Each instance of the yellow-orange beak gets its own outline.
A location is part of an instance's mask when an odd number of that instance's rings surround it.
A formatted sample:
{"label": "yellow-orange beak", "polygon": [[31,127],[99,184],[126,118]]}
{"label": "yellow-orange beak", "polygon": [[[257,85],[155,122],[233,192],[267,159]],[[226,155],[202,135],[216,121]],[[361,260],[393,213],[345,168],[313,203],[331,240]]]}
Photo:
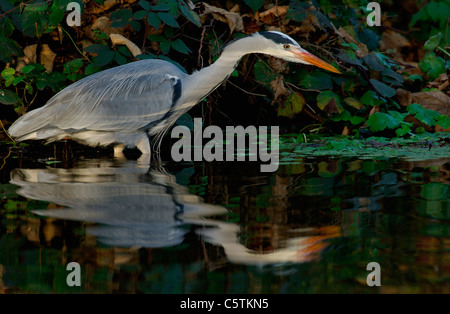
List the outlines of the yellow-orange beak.
{"label": "yellow-orange beak", "polygon": [[307,63],[327,70],[335,73],[342,74],[342,73],[330,64],[324,61],[319,58],[308,52],[303,50],[295,49],[296,50],[292,50],[292,52],[295,56],[297,58]]}

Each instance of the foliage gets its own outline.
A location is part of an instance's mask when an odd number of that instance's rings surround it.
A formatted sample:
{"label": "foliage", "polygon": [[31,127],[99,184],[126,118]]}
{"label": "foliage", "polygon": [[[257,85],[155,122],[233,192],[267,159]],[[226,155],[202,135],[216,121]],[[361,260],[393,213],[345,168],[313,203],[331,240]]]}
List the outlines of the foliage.
{"label": "foliage", "polygon": [[[66,23],[68,0],[37,1],[0,0],[0,38],[2,42],[0,49],[0,103],[12,107],[18,114],[24,114],[34,101],[45,94],[46,99],[66,86],[86,76],[104,69],[145,58],[159,58],[172,62],[187,72],[215,61],[224,45],[231,40],[258,31],[273,29],[288,33],[307,50],[339,69],[343,74],[339,75],[315,67],[293,64],[281,67],[260,56],[248,63],[244,62],[233,74],[233,79],[246,90],[260,89],[271,94],[257,101],[267,101],[260,109],[268,114],[267,121],[278,119],[277,123],[288,128],[292,125],[298,130],[316,130],[358,135],[363,131],[386,136],[403,136],[426,131],[431,132],[448,128],[449,117],[420,102],[403,103],[397,98],[399,89],[419,93],[436,87],[450,67],[448,45],[450,32],[447,21],[450,4],[449,0],[433,1],[417,7],[414,15],[402,17],[408,21],[395,27],[410,26],[409,49],[425,51],[423,58],[414,60],[419,66],[413,69],[407,64],[397,61],[400,48],[382,47],[386,36],[394,36],[382,27],[368,27],[366,23],[368,0],[330,2],[326,0],[306,2],[295,0],[273,3],[269,1],[230,1],[234,8],[227,5],[212,14],[204,13],[204,5],[196,2],[195,8],[190,1],[156,0],[124,1],[109,8],[101,1],[77,1],[82,9],[82,27],[69,27]],[[45,42],[57,55],[51,70],[45,65],[39,52]],[[121,34],[138,47],[141,53],[136,53],[125,43],[115,44],[110,37],[111,33]],[[32,57],[25,49],[35,44],[39,47]],[[107,17],[108,23],[94,28],[100,17]],[[398,9],[382,3],[383,12]],[[448,94],[449,88],[444,86],[441,91]]]}

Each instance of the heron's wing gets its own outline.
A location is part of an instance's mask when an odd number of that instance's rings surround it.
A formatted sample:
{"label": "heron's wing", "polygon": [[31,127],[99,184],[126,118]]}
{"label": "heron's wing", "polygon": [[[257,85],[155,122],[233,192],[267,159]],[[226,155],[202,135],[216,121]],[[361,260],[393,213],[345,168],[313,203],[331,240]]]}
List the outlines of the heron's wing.
{"label": "heron's wing", "polygon": [[92,75],[73,84],[50,99],[45,106],[29,113],[20,118],[11,128],[13,136],[21,136],[39,129],[55,127],[70,132],[85,130],[131,132],[148,127],[163,118],[171,109],[180,95],[181,91],[181,81],[186,75],[175,66],[167,62],[159,60],[143,60],[103,71]]}
{"label": "heron's wing", "polygon": [[70,90],[54,97],[51,101],[59,105],[53,125],[61,129],[83,129],[107,131],[135,131],[161,119],[170,110],[180,93],[181,84],[180,79],[181,71],[176,71],[172,65],[167,66],[166,62],[149,62],[157,60],[149,60],[145,62],[138,62],[99,73],[82,81]]}

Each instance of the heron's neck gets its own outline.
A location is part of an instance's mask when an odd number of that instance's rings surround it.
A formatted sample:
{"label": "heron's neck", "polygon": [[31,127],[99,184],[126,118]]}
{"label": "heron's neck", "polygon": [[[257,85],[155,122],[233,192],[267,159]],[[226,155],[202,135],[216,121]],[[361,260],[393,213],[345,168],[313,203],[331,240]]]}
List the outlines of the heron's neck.
{"label": "heron's neck", "polygon": [[224,50],[218,60],[209,66],[189,76],[188,82],[186,82],[185,91],[190,91],[190,98],[197,98],[193,101],[197,102],[214,90],[225,80],[229,77],[236,67],[241,58],[245,55],[251,53],[257,53],[263,50],[262,47],[258,47],[258,43],[252,35],[238,40],[228,45]]}

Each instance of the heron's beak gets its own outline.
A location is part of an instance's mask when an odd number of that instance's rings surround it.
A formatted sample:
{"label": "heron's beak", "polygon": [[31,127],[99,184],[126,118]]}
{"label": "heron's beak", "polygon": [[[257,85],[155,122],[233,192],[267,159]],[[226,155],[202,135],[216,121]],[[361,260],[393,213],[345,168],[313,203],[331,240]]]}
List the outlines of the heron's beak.
{"label": "heron's beak", "polygon": [[342,74],[342,73],[330,64],[324,61],[310,53],[304,50],[296,49],[295,49],[291,51],[295,56],[298,59],[302,60],[302,61],[307,63],[327,70],[335,73]]}

